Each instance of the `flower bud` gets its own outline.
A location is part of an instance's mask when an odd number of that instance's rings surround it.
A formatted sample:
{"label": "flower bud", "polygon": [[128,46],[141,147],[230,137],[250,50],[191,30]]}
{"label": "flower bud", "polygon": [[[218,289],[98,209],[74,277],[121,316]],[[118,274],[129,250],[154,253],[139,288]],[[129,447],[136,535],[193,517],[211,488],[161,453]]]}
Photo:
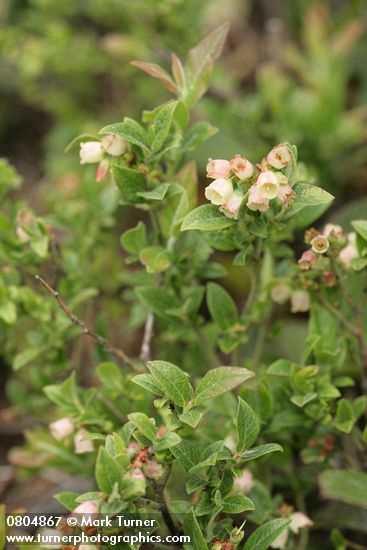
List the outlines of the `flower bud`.
{"label": "flower bud", "polygon": [[234,158],[230,160],[230,166],[231,170],[240,180],[244,180],[249,178],[253,175],[254,167],[251,162],[237,154]]}
{"label": "flower bud", "polygon": [[207,172],[207,177],[212,178],[227,178],[230,174],[231,167],[229,161],[222,159],[213,159],[209,158],[206,168]]}
{"label": "flower bud", "polygon": [[103,150],[110,155],[115,156],[119,156],[123,154],[126,149],[126,142],[124,138],[115,134],[111,133],[103,136],[101,141]]}
{"label": "flower bud", "polygon": [[88,500],[87,500],[78,505],[77,508],[74,509],[73,513],[76,514],[87,514],[89,515],[94,514],[98,514],[99,510],[96,501]]}
{"label": "flower bud", "polygon": [[132,479],[138,480],[145,481],[146,479],[144,474],[140,468],[133,468],[135,469],[131,470],[130,477]]}
{"label": "flower bud", "polygon": [[297,290],[291,293],[291,309],[292,313],[303,312],[307,312],[310,308],[310,297],[308,292],[304,290]]}
{"label": "flower bud", "polygon": [[164,470],[162,466],[156,462],[151,460],[149,460],[145,466],[144,469],[145,474],[147,478],[154,479],[156,480],[161,478],[164,472]]}
{"label": "flower bud", "polygon": [[129,444],[127,447],[126,452],[129,457],[132,458],[136,455],[139,449],[139,447],[138,443],[134,442],[129,443]]}
{"label": "flower bud", "polygon": [[298,261],[298,265],[299,264],[301,269],[304,270],[309,270],[314,264],[317,258],[315,254],[312,250],[308,250],[304,252],[303,253],[301,257]]}
{"label": "flower bud", "polygon": [[229,199],[233,192],[233,186],[231,180],[224,178],[220,178],[213,181],[210,185],[206,187],[205,192],[205,197],[213,204],[218,206],[222,205]]}
{"label": "flower bud", "polygon": [[323,235],[316,235],[311,241],[312,250],[316,253],[319,254],[324,254],[329,248],[329,242],[327,238]]}
{"label": "flower bud", "polygon": [[326,237],[333,236],[336,238],[342,236],[343,236],[344,232],[341,226],[336,224],[329,223],[324,226],[324,228],[322,234]]}
{"label": "flower bud", "polygon": [[345,267],[349,267],[352,260],[358,257],[358,251],[356,245],[356,233],[352,232],[348,234],[348,245],[341,250],[339,256],[340,261],[344,264]]}
{"label": "flower bud", "polygon": [[222,542],[218,540],[214,540],[216,541],[213,541],[211,546],[211,550],[222,550]]}
{"label": "flower bud", "polygon": [[271,290],[271,297],[274,302],[279,304],[282,305],[287,302],[287,301],[290,297],[291,293],[291,288],[286,284],[282,282],[275,284]]}
{"label": "flower bud", "polygon": [[298,533],[301,528],[308,527],[313,525],[313,523],[308,516],[301,512],[295,512],[290,515],[291,523],[289,524],[289,528],[293,533],[298,534]]}
{"label": "flower bud", "polygon": [[256,184],[259,190],[260,196],[264,199],[270,200],[275,198],[279,195],[280,187],[279,181],[277,177],[274,173],[275,172],[267,171],[261,173],[258,178]]}
{"label": "flower bud", "polygon": [[90,440],[86,440],[82,441],[83,437],[85,437],[89,433],[85,430],[81,429],[76,433],[74,437],[74,441],[75,453],[78,454],[82,454],[89,453],[94,451],[94,446],[92,441]]}
{"label": "flower bud", "polygon": [[244,194],[237,191],[234,191],[227,201],[219,208],[228,218],[238,219],[239,210],[244,198]]}
{"label": "flower bud", "polygon": [[323,280],[326,286],[331,287],[335,286],[337,283],[335,276],[335,275],[332,271],[328,270],[323,272]]}
{"label": "flower bud", "polygon": [[271,150],[268,154],[266,158],[267,162],[273,167],[277,169],[281,169],[287,166],[291,159],[291,154],[289,148],[283,144],[279,144]]}
{"label": "flower bud", "polygon": [[252,473],[249,469],[244,469],[240,475],[234,479],[234,483],[233,488],[239,492],[244,493],[246,493],[250,491],[254,484],[254,481]]}
{"label": "flower bud", "polygon": [[295,196],[295,193],[290,186],[286,183],[287,184],[281,184],[279,190],[278,194],[278,198],[282,201],[280,202],[286,203],[291,197]]}
{"label": "flower bud", "polygon": [[107,173],[108,173],[109,165],[108,161],[104,160],[98,166],[96,172],[96,182],[99,183],[103,180]]}
{"label": "flower bud", "polygon": [[58,420],[50,424],[49,428],[53,437],[57,440],[60,441],[73,433],[74,427],[73,423],[70,418],[65,417]]}
{"label": "flower bud", "polygon": [[89,142],[84,142],[80,143],[80,163],[82,164],[97,163],[101,161],[103,157],[103,150],[101,142],[95,141],[91,141]]}
{"label": "flower bud", "polygon": [[269,208],[269,200],[262,197],[259,190],[259,186],[257,184],[253,184],[250,189],[247,204],[248,208],[253,211],[259,210],[261,212],[266,212]]}

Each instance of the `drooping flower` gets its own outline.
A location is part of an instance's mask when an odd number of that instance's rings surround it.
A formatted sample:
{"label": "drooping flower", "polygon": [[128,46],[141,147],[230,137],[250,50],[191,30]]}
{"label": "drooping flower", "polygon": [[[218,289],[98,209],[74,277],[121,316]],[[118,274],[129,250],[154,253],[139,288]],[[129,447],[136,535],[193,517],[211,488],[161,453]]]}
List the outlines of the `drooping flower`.
{"label": "drooping flower", "polygon": [[233,186],[231,180],[226,178],[218,178],[213,181],[210,185],[205,188],[205,197],[213,204],[219,206],[223,205],[230,197],[233,192]]}
{"label": "drooping flower", "polygon": [[267,162],[273,167],[277,169],[281,169],[287,166],[291,159],[291,154],[289,148],[283,144],[279,144],[271,150],[268,154],[266,158]]}
{"label": "drooping flower", "polygon": [[156,480],[161,478],[163,474],[164,470],[162,466],[158,463],[152,460],[149,460],[145,466],[144,468],[144,472],[147,478],[154,479]]}
{"label": "drooping flower", "polygon": [[286,203],[289,197],[290,197],[296,194],[294,192],[287,182],[286,184],[281,184],[278,193],[278,198],[284,203]]}
{"label": "drooping flower", "polygon": [[328,238],[323,235],[320,234],[312,238],[311,242],[310,243],[314,252],[318,254],[323,254],[328,251],[330,245],[328,239]]}
{"label": "drooping flower", "polygon": [[60,441],[72,434],[74,430],[74,426],[72,420],[67,417],[58,420],[50,424],[49,427],[52,435],[56,440]]}
{"label": "drooping flower", "polygon": [[96,501],[88,500],[86,500],[77,506],[73,511],[74,514],[89,514],[87,515],[93,514],[97,514],[98,512],[98,507]]}
{"label": "drooping flower", "polygon": [[244,194],[237,191],[234,191],[227,201],[224,202],[220,208],[221,212],[223,212],[228,218],[238,219],[239,210],[244,198]]}
{"label": "drooping flower", "polygon": [[356,244],[356,232],[352,232],[348,234],[348,244],[340,251],[339,258],[341,262],[346,266],[344,267],[349,267],[352,260],[358,257],[358,252]]}
{"label": "drooping flower", "polygon": [[207,172],[207,177],[212,178],[225,178],[229,177],[231,169],[230,161],[223,159],[213,159],[209,158],[206,168]]}
{"label": "drooping flower", "polygon": [[264,199],[270,200],[275,198],[279,195],[280,187],[279,179],[277,177],[274,172],[267,171],[260,173],[258,178],[256,184],[259,190],[260,196]]}
{"label": "drooping flower", "polygon": [[252,176],[254,171],[254,167],[251,162],[237,154],[230,161],[230,167],[233,173],[241,180],[247,179]]}
{"label": "drooping flower", "polygon": [[111,133],[103,136],[101,141],[103,150],[107,153],[112,156],[119,156],[123,154],[126,148],[126,143],[125,139],[115,134]]}
{"label": "drooping flower", "polygon": [[250,187],[247,205],[247,207],[251,210],[255,211],[258,210],[261,212],[266,212],[269,208],[269,199],[264,199],[260,193],[259,187],[257,183],[256,183]]}
{"label": "drooping flower", "polygon": [[81,429],[76,433],[74,437],[74,441],[75,453],[78,454],[83,454],[93,452],[94,448],[93,442],[90,440],[81,440],[89,433],[85,430]]}
{"label": "drooping flower", "polygon": [[295,512],[290,514],[289,518],[291,521],[287,528],[270,544],[271,548],[276,549],[283,550],[286,546],[288,538],[289,532],[291,530],[294,534],[298,534],[299,530],[303,528],[312,526],[313,523],[308,516],[301,512]]}
{"label": "drooping flower", "polygon": [[324,228],[322,234],[326,237],[333,236],[338,237],[343,235],[344,233],[343,229],[340,225],[329,223],[324,226]]}
{"label": "drooping flower", "polygon": [[82,164],[97,163],[101,161],[103,157],[103,150],[102,143],[98,141],[91,141],[89,142],[84,142],[80,143],[80,163]]}
{"label": "drooping flower", "polygon": [[305,312],[309,311],[310,307],[310,296],[308,292],[304,290],[294,290],[291,295],[291,312],[294,313],[301,312]]}
{"label": "drooping flower", "polygon": [[305,270],[309,270],[314,264],[317,258],[317,257],[313,250],[308,250],[304,252],[303,253],[301,257],[298,261],[298,265],[299,264],[301,269]]}
{"label": "drooping flower", "polygon": [[282,305],[287,302],[291,295],[291,290],[290,286],[285,283],[281,282],[280,282],[276,284],[275,284],[271,290],[271,297],[274,302],[279,304]]}
{"label": "drooping flower", "polygon": [[244,469],[240,475],[234,479],[234,481],[233,488],[239,492],[244,493],[246,493],[250,491],[254,484],[254,479],[252,473],[249,469]]}

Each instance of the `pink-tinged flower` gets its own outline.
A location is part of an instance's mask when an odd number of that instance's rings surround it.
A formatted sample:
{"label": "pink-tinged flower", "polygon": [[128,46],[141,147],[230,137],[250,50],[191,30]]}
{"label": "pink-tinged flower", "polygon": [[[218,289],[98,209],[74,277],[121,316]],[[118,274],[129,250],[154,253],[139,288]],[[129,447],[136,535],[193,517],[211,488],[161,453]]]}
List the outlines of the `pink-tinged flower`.
{"label": "pink-tinged flower", "polygon": [[91,141],[89,142],[84,142],[80,143],[80,163],[82,164],[97,163],[101,161],[103,157],[103,150],[101,142],[97,141]]}
{"label": "pink-tinged flower", "polygon": [[260,212],[264,212],[268,210],[269,206],[269,200],[262,197],[260,193],[258,185],[255,184],[250,187],[247,205],[249,209],[254,211],[259,210]]}
{"label": "pink-tinged flower", "polygon": [[233,486],[236,491],[243,493],[247,493],[250,491],[254,484],[254,479],[252,473],[249,469],[244,469],[241,474],[241,475],[235,478],[234,480],[234,484]]}
{"label": "pink-tinged flower", "polygon": [[266,158],[267,162],[273,167],[277,169],[281,169],[287,166],[291,159],[291,154],[289,148],[283,144],[279,144],[271,150],[268,154]]}
{"label": "pink-tinged flower", "polygon": [[74,430],[74,425],[70,418],[65,417],[58,420],[50,424],[49,428],[53,437],[57,440],[60,441],[72,434]]}
{"label": "pink-tinged flower", "polygon": [[309,527],[313,525],[313,523],[309,517],[303,513],[301,512],[295,512],[290,515],[291,522],[289,528],[293,533],[298,534],[298,533],[300,529],[305,527]]}
{"label": "pink-tinged flower", "polygon": [[304,290],[297,290],[291,293],[291,313],[305,312],[309,311],[310,307],[310,296],[308,292]]}
{"label": "pink-tinged flower", "polygon": [[278,194],[278,198],[284,203],[286,203],[289,197],[290,197],[296,194],[295,193],[290,186],[286,183],[287,184],[281,184],[279,190]]}
{"label": "pink-tinged flower", "polygon": [[88,500],[87,500],[78,505],[73,511],[73,514],[87,514],[89,515],[94,514],[98,514],[98,507],[96,501]]}
{"label": "pink-tinged flower", "polygon": [[237,154],[234,158],[230,160],[230,166],[231,170],[240,180],[244,180],[249,178],[253,175],[254,167],[251,162]]}
{"label": "pink-tinged flower", "polygon": [[340,261],[347,267],[349,267],[352,260],[358,257],[358,252],[356,244],[356,232],[352,232],[348,234],[348,242],[347,246],[343,248],[340,252],[339,257]]}
{"label": "pink-tinged flower", "polygon": [[312,526],[313,522],[304,514],[300,512],[295,512],[290,514],[289,518],[291,522],[287,528],[271,543],[270,547],[274,549],[284,550],[286,548],[289,532],[290,531],[298,535],[299,529]]}
{"label": "pink-tinged flower", "polygon": [[237,191],[234,191],[230,197],[220,208],[221,212],[223,212],[228,218],[238,219],[239,210],[244,198],[244,194]]}
{"label": "pink-tinged flower", "polygon": [[135,468],[131,471],[130,476],[130,478],[133,480],[138,480],[145,481],[146,479],[144,474],[140,468]]}
{"label": "pink-tinged flower", "polygon": [[326,237],[332,236],[337,237],[343,236],[344,232],[341,226],[336,224],[329,223],[324,226],[324,228],[322,234]]}
{"label": "pink-tinged flower", "polygon": [[304,252],[303,253],[301,257],[298,261],[298,265],[299,264],[301,269],[305,270],[309,270],[314,264],[316,261],[317,257],[313,251],[314,250],[308,250]]}
{"label": "pink-tinged flower", "polygon": [[310,243],[312,247],[312,250],[317,254],[323,254],[328,251],[330,245],[328,240],[326,236],[319,234],[321,235],[318,235],[313,238],[312,239]]}
{"label": "pink-tinged flower", "polygon": [[213,159],[209,158],[206,168],[207,172],[207,177],[215,179],[216,178],[225,178],[229,177],[231,169],[230,163],[228,160],[220,159]]}
{"label": "pink-tinged flower", "polygon": [[94,451],[94,446],[92,441],[90,440],[86,440],[82,441],[82,440],[88,433],[87,431],[82,429],[77,432],[74,437],[74,441],[75,453],[78,454],[82,454],[89,453]]}
{"label": "pink-tinged flower", "polygon": [[151,460],[149,460],[146,464],[144,468],[144,472],[147,478],[154,479],[156,480],[162,477],[164,470],[162,466],[156,462]]}
{"label": "pink-tinged flower", "polygon": [[291,290],[290,286],[285,283],[281,282],[273,286],[271,290],[271,297],[274,302],[279,304],[282,305],[287,302],[291,295]]}
{"label": "pink-tinged flower", "polygon": [[126,148],[126,143],[125,139],[120,136],[111,133],[103,136],[101,141],[103,150],[110,155],[115,156],[119,156],[123,154]]}
{"label": "pink-tinged flower", "polygon": [[99,183],[103,180],[107,173],[109,168],[109,164],[108,161],[103,160],[98,166],[96,172],[96,182]]}
{"label": "pink-tinged flower", "polygon": [[226,178],[220,178],[213,181],[210,185],[206,187],[205,192],[205,197],[213,204],[218,206],[222,205],[229,199],[233,192],[233,186],[231,180]]}
{"label": "pink-tinged flower", "polygon": [[260,173],[256,183],[259,189],[260,196],[264,199],[270,200],[275,198],[279,195],[280,187],[279,179],[277,177],[274,172],[268,171]]}
{"label": "pink-tinged flower", "polygon": [[138,443],[133,441],[134,442],[129,443],[129,444],[127,447],[126,452],[129,457],[132,458],[136,455],[139,449],[139,447]]}

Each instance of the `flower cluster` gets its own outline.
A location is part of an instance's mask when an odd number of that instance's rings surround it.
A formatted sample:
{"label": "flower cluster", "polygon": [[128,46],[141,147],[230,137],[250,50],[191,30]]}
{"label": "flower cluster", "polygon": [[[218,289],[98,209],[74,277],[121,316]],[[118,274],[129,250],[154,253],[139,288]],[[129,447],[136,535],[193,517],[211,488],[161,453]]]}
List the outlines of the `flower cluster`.
{"label": "flower cluster", "polygon": [[350,265],[352,260],[358,257],[358,251],[356,245],[356,234],[352,232],[348,234],[344,232],[343,228],[338,225],[329,223],[325,225],[323,231],[319,232],[314,229],[307,231],[305,237],[305,242],[312,247],[304,252],[298,262],[301,269],[307,271],[315,267],[319,267],[324,270],[325,266],[322,261],[328,251],[332,257],[337,257],[347,269]]}
{"label": "flower cluster", "polygon": [[115,157],[120,156],[126,151],[126,141],[121,137],[115,134],[110,133],[103,136],[101,141],[96,141],[80,142],[80,164],[92,164],[99,163],[96,174],[96,181],[99,182],[103,180],[108,170],[108,160],[105,158],[106,154]]}
{"label": "flower cluster", "polygon": [[279,144],[271,150],[263,161],[255,167],[250,161],[240,155],[236,155],[231,160],[219,159],[209,159],[207,166],[207,177],[215,179],[205,190],[205,196],[211,203],[219,207],[221,211],[228,217],[238,219],[239,209],[246,198],[246,205],[250,210],[264,212],[269,209],[271,200],[278,198],[282,203],[287,204],[294,194],[285,174],[281,172],[291,162],[291,151],[287,145]]}
{"label": "flower cluster", "polygon": [[82,429],[75,431],[75,426],[71,419],[67,417],[64,417],[54,422],[49,425],[50,431],[52,435],[57,441],[61,441],[65,439],[74,434],[74,449],[76,454],[81,454],[90,453],[94,451],[94,446],[92,441],[84,438],[89,434],[86,430]]}

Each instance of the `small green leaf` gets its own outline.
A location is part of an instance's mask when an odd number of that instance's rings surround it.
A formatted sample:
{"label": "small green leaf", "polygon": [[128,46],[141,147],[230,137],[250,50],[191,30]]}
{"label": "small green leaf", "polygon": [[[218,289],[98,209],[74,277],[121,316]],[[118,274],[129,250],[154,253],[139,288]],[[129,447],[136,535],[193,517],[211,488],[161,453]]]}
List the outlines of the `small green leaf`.
{"label": "small green leaf", "polygon": [[153,137],[151,144],[152,151],[155,153],[159,152],[168,136],[172,122],[173,116],[178,103],[177,101],[171,101],[162,106],[158,112],[154,119],[153,125],[151,129],[151,134]]}
{"label": "small green leaf", "polygon": [[283,359],[279,359],[273,363],[267,368],[266,372],[273,375],[277,376],[281,376],[288,377],[291,375],[292,371],[292,362],[288,360]]}
{"label": "small green leaf", "polygon": [[109,390],[121,390],[123,387],[123,379],[121,371],[119,367],[115,364],[111,362],[105,362],[98,365],[96,369],[96,373],[105,388]]}
{"label": "small green leaf", "polygon": [[161,451],[166,449],[170,449],[174,447],[180,443],[181,439],[177,434],[173,432],[166,433],[163,437],[158,439],[154,446],[157,451]]}
{"label": "small green leaf", "polygon": [[122,236],[120,241],[123,248],[130,254],[136,255],[138,256],[141,250],[145,247],[147,242],[146,233],[146,228],[145,224],[140,220],[136,226],[124,232]]}
{"label": "small green leaf", "polygon": [[13,368],[16,372],[22,368],[26,365],[30,363],[39,356],[41,355],[41,354],[44,350],[41,348],[30,348],[21,352],[16,355],[15,356],[13,362]]}
{"label": "small green leaf", "polygon": [[250,448],[251,446],[256,440],[259,434],[260,430],[259,422],[254,411],[240,396],[238,399],[238,408],[236,422],[236,426],[238,442],[237,447],[238,452],[241,452]]}
{"label": "small green leaf", "polygon": [[196,389],[194,397],[194,401],[197,405],[202,403],[209,399],[216,397],[233,389],[247,380],[255,376],[255,373],[244,368],[223,366],[208,371],[199,383]]}
{"label": "small green leaf", "polygon": [[254,504],[251,499],[241,494],[226,497],[223,501],[223,512],[231,514],[238,514],[250,510],[254,510],[255,508]]}
{"label": "small green leaf", "polygon": [[339,500],[346,503],[367,509],[367,474],[365,473],[351,470],[328,470],[321,473],[319,480],[321,490],[324,497],[335,500]]}
{"label": "small green leaf", "polygon": [[193,392],[187,373],[186,373],[176,366],[170,363],[163,361],[152,361],[147,364],[153,376],[162,388],[167,396],[175,403],[180,406],[184,406],[191,399]]}
{"label": "small green leaf", "polygon": [[70,491],[66,491],[54,495],[54,498],[59,502],[69,511],[73,511],[77,506],[77,501],[78,493]]}
{"label": "small green leaf", "polygon": [[193,443],[188,440],[182,439],[180,443],[172,448],[172,453],[185,470],[187,473],[192,468],[197,465],[200,459],[200,451],[197,444]]}
{"label": "small green leaf", "polygon": [[164,271],[168,269],[171,265],[170,253],[164,248],[160,246],[153,246],[142,249],[139,256],[141,262],[146,268],[148,273],[159,273]]}
{"label": "small green leaf", "polygon": [[193,550],[209,550],[205,540],[204,536],[197,520],[194,513],[192,508],[186,515],[184,521],[184,530],[185,534],[190,535],[191,543]]}
{"label": "small green leaf", "polygon": [[166,195],[170,185],[169,183],[162,183],[150,191],[140,192],[139,191],[138,196],[143,198],[147,200],[159,201],[163,200]]}
{"label": "small green leaf", "polygon": [[158,65],[154,63],[150,63],[142,61],[132,61],[130,64],[142,70],[154,78],[156,78],[161,81],[161,82],[167,89],[176,94],[178,93],[177,87],[168,72]]}
{"label": "small green leaf", "polygon": [[108,495],[112,493],[115,483],[119,483],[121,479],[121,474],[118,466],[114,458],[107,452],[105,448],[101,447],[100,446],[97,458],[95,470],[95,475],[98,486],[102,492]]}
{"label": "small green leaf", "polygon": [[156,432],[156,428],[152,418],[150,420],[146,414],[139,412],[128,414],[128,418],[142,435],[152,442],[154,443],[157,439]]}
{"label": "small green leaf", "polygon": [[133,377],[132,381],[145,389],[158,396],[163,397],[164,393],[161,386],[154,377],[150,374],[140,374]]}
{"label": "small green leaf", "polygon": [[240,454],[242,461],[247,461],[252,460],[273,452],[283,452],[283,447],[276,443],[267,443],[269,444],[264,444],[245,451]]}
{"label": "small green leaf", "polygon": [[351,222],[352,227],[353,227],[360,237],[362,237],[366,242],[367,240],[367,220],[356,220]]}
{"label": "small green leaf", "polygon": [[253,532],[247,540],[244,546],[243,545],[243,550],[264,550],[268,549],[272,542],[274,542],[277,538],[287,527],[290,523],[290,520],[286,518],[280,518],[278,519],[274,519],[262,525]]}
{"label": "small green leaf", "polygon": [[217,206],[210,204],[206,204],[198,207],[187,214],[182,224],[181,231],[193,230],[210,231],[214,231],[230,227],[237,222],[233,219],[229,218],[222,214]]}
{"label": "small green leaf", "polygon": [[218,129],[207,122],[201,121],[193,125],[187,132],[182,143],[182,149],[186,151],[191,151],[195,150],[204,142],[217,133]]}
{"label": "small green leaf", "polygon": [[140,192],[146,191],[146,180],[143,174],[136,170],[116,165],[112,169],[113,176],[120,191],[122,198],[123,204],[138,204],[143,202],[141,198],[138,194]]}
{"label": "small green leaf", "polygon": [[215,322],[223,331],[238,323],[238,313],[236,305],[229,293],[220,285],[211,281],[207,286],[207,303],[210,314]]}
{"label": "small green leaf", "polygon": [[147,287],[139,287],[134,290],[139,299],[143,301],[149,309],[151,309],[157,316],[170,319],[169,310],[177,308],[181,305],[180,304],[177,299],[165,290],[158,288],[145,286]]}
{"label": "small green leaf", "polygon": [[352,406],[348,400],[343,398],[338,401],[337,410],[335,421],[335,427],[341,431],[345,433],[350,433],[356,420]]}

